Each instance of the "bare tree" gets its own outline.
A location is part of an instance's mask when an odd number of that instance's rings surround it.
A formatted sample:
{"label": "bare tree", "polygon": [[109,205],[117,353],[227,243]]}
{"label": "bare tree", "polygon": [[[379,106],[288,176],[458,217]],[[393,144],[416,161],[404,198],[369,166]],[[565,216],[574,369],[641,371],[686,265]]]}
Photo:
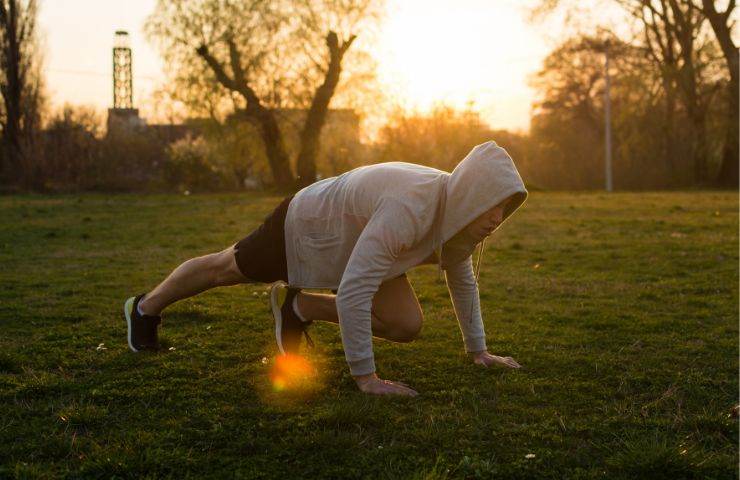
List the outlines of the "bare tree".
{"label": "bare tree", "polygon": [[667,0],[616,0],[642,22],[644,29],[644,43],[649,54],[660,68],[665,80],[666,98],[671,102],[675,87],[684,106],[692,128],[693,144],[694,174],[697,182],[705,182],[708,178],[708,164],[707,113],[711,97],[715,90],[702,76],[708,64],[699,53],[704,45],[700,38],[704,17],[689,1]]}
{"label": "bare tree", "polygon": [[729,103],[726,134],[721,165],[717,180],[718,184],[728,187],[738,188],[739,179],[738,137],[739,105],[740,101],[739,94],[740,89],[739,74],[740,65],[738,47],[734,44],[731,35],[735,22],[731,22],[731,16],[736,6],[735,0],[729,0],[725,10],[718,10],[713,0],[702,0],[701,7],[703,13],[710,23],[722,50],[729,73],[728,95]]}
{"label": "bare tree", "polygon": [[[344,58],[364,24],[374,22],[378,16],[378,0],[300,0],[288,3],[260,0],[160,1],[147,26],[148,33],[161,44],[165,56],[173,67],[189,76],[191,84],[208,84],[204,77],[217,86],[217,96],[258,127],[275,183],[280,188],[300,187],[312,183],[316,177],[316,161],[321,130],[325,123],[330,103],[339,85]],[[297,108],[307,112],[300,131],[300,145],[296,158],[297,180],[290,170],[290,159],[277,113],[282,108]]]}
{"label": "bare tree", "polygon": [[37,0],[0,0],[0,93],[2,97],[2,109],[0,113],[0,127],[2,127],[2,155],[0,167],[0,174],[6,181],[15,182],[35,177],[34,172],[27,171],[31,166],[27,160],[28,148],[33,134],[39,123],[40,87],[40,76],[38,66],[36,27],[38,4]]}

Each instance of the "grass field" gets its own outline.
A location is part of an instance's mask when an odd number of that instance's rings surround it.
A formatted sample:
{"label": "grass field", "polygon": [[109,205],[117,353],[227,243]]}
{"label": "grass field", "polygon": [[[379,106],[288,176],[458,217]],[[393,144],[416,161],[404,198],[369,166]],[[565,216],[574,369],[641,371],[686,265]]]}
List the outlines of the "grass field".
{"label": "grass field", "polygon": [[728,414],[738,399],[738,196],[730,193],[532,193],[526,204],[490,239],[481,270],[481,296],[490,351],[515,357],[525,368],[518,371],[486,370],[467,359],[446,289],[430,265],[408,272],[426,316],[420,339],[410,344],[374,342],[379,376],[407,383],[421,393],[416,399],[368,397],[355,388],[344,359],[338,327],[315,323],[311,333],[318,346],[308,354],[319,376],[294,389],[277,391],[268,378],[277,352],[263,284],[218,289],[174,306],[164,313],[163,353],[133,354],[127,349],[122,308],[124,298],[150,288],[184,259],[224,248],[251,231],[280,199],[257,195],[0,197],[0,478],[72,477],[77,478],[417,478],[738,478],[738,422]]}

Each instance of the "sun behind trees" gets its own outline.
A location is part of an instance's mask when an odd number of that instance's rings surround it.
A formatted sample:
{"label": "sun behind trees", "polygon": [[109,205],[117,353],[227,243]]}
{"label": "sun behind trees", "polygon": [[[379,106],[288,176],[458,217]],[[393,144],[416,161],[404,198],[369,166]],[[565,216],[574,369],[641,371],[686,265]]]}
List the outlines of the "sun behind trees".
{"label": "sun behind trees", "polygon": [[[735,0],[614,0],[582,3],[569,0],[541,0],[539,12],[551,13],[564,8],[581,23],[557,30],[557,44],[528,75],[533,92],[529,131],[492,130],[487,121],[510,125],[503,89],[489,102],[471,94],[469,107],[439,103],[429,111],[415,110],[412,97],[393,96],[399,75],[383,79],[387,58],[378,34],[389,35],[380,17],[386,10],[383,0],[191,0],[159,1],[148,19],[145,32],[159,47],[169,76],[151,97],[137,97],[143,111],[154,110],[144,126],[117,132],[106,131],[101,113],[85,106],[60,103],[52,110],[45,100],[44,45],[38,42],[37,0],[0,0],[0,191],[175,191],[192,193],[254,189],[295,190],[319,178],[338,175],[358,166],[385,161],[420,163],[449,170],[475,145],[493,139],[511,153],[529,185],[549,189],[602,189],[605,182],[605,52],[609,52],[611,87],[612,177],[617,190],[710,187],[738,188],[738,50],[731,35],[738,12]],[[418,14],[403,25],[406,36],[392,45],[432,59],[430,70],[407,64],[422,83],[438,72],[459,77],[455,94],[474,84],[474,76],[426,36]],[[511,65],[492,53],[498,45],[469,42],[455,50],[482,54],[462,63],[492,65],[503,78],[513,77]],[[449,20],[449,28],[431,32],[455,46],[455,28],[476,28]],[[474,106],[496,113],[484,119]],[[109,68],[107,46],[101,64]],[[495,2],[484,8],[496,13]],[[596,6],[611,8],[607,14]]]}
{"label": "sun behind trees", "polygon": [[[305,186],[315,181],[320,133],[326,121],[329,105],[340,83],[344,59],[359,34],[378,20],[381,3],[373,0],[305,0],[283,3],[260,0],[186,0],[168,1],[160,0],[146,27],[148,35],[158,43],[173,75],[173,87],[178,97],[191,104],[206,99],[216,109],[229,102],[240,116],[257,126],[276,187],[286,189]],[[283,133],[277,120],[278,110],[284,108],[307,109],[300,133],[300,147],[295,159],[297,175],[293,175]]]}

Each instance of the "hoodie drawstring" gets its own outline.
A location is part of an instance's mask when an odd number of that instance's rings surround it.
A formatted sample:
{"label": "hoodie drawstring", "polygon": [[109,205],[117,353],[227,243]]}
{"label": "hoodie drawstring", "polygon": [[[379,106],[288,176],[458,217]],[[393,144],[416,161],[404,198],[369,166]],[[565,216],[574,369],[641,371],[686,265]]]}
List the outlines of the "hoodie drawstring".
{"label": "hoodie drawstring", "polygon": [[[480,272],[481,261],[486,240],[486,237],[484,237],[480,245],[478,256],[475,269],[474,276],[477,291],[478,289],[478,283]],[[468,322],[472,324],[472,315],[477,295],[471,296],[471,300],[469,312],[469,317]]]}
{"label": "hoodie drawstring", "polygon": [[437,254],[438,277],[438,281],[443,281],[442,274],[442,253],[444,237],[443,239],[442,225],[444,218],[447,196],[447,183],[449,177],[445,176],[442,181],[441,193],[438,200],[436,216],[436,221],[433,227],[433,251]]}
{"label": "hoodie drawstring", "polygon": [[481,261],[486,240],[487,237],[484,237],[481,243],[480,249],[479,250],[478,257],[476,265],[475,277],[476,285],[478,284],[478,280],[479,278]]}

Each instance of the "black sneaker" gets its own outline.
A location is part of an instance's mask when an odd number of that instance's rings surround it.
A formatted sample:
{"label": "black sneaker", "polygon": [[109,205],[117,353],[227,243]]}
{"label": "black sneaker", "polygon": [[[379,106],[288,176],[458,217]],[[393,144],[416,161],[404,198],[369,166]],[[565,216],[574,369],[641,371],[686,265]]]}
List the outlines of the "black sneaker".
{"label": "black sneaker", "polygon": [[[283,282],[276,282],[271,288],[270,297],[272,314],[275,322],[275,334],[277,343],[281,354],[291,353],[296,355],[300,349],[301,334],[306,335],[306,340],[309,346],[313,347],[314,343],[308,334],[306,328],[312,321],[303,322],[298,316],[293,309],[293,299],[300,291],[300,289],[290,288]],[[285,297],[281,303],[280,296],[285,291]]]}
{"label": "black sneaker", "polygon": [[140,315],[137,308],[140,301],[145,295],[141,294],[127,299],[124,305],[124,313],[128,327],[128,343],[131,350],[137,352],[144,350],[159,350],[159,345],[158,338],[157,327],[161,322],[161,316]]}

